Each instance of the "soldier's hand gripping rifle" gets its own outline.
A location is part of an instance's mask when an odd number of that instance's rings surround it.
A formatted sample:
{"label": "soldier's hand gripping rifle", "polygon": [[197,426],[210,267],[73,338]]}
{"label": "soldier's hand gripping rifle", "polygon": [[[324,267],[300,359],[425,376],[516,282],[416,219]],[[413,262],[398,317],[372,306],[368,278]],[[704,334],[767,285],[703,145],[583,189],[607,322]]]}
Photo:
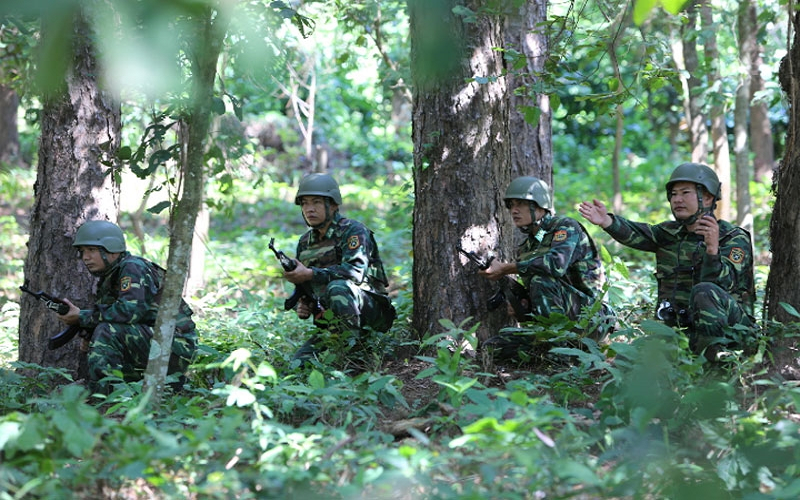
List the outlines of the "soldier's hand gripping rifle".
{"label": "soldier's hand gripping rifle", "polygon": [[[518,321],[524,321],[529,318],[530,312],[528,304],[527,291],[522,285],[510,276],[504,276],[499,282],[500,288],[487,302],[487,310],[492,311],[508,303],[510,304]],[[458,245],[457,250],[478,266],[482,270],[488,269],[495,258],[491,255],[485,260],[473,252],[468,252]]]}
{"label": "soldier's hand gripping rifle", "polygon": [[[54,311],[60,315],[66,314],[70,308],[68,304],[62,300],[48,294],[42,291],[34,292],[22,284],[20,290],[33,296],[42,301],[47,308]],[[81,331],[81,327],[77,325],[70,325],[54,336],[50,337],[48,341],[48,349],[53,350],[61,347],[70,341]]]}
{"label": "soldier's hand gripping rifle", "polygon": [[[312,305],[312,316],[317,317],[323,310],[321,304],[311,288],[309,283],[296,284],[293,294],[285,300],[284,306],[285,310],[293,310],[301,298],[305,297]],[[274,243],[274,238],[271,238],[268,246],[276,256],[285,271],[292,271],[297,268],[297,263],[283,252],[275,248]]]}

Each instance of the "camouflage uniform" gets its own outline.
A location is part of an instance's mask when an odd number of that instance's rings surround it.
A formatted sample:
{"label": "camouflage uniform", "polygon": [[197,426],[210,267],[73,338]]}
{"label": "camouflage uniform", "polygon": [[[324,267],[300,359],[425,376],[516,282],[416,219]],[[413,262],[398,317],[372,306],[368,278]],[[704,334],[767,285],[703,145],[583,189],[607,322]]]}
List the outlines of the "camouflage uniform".
{"label": "camouflage uniform", "polygon": [[[387,279],[373,233],[362,223],[344,217],[336,211],[324,237],[320,237],[316,230],[311,229],[300,238],[296,253],[298,260],[313,271],[313,278],[309,283],[326,313],[323,317],[315,318],[315,325],[337,335],[349,332],[358,337],[366,327],[385,333],[391,326],[397,314],[386,292]],[[295,353],[295,359],[307,359],[317,351],[322,339],[319,334],[315,334]]]}
{"label": "camouflage uniform", "polygon": [[[147,364],[165,271],[154,263],[125,251],[104,272],[98,284],[94,308],[80,311],[79,325],[93,334],[88,357],[88,374],[91,388],[97,392],[107,393],[110,388],[107,382],[100,381],[114,370],[122,371],[126,380],[140,380]],[[175,330],[168,373],[183,373],[191,362],[197,348],[197,337],[190,307],[182,300]]]}
{"label": "camouflage uniform", "polygon": [[529,294],[531,311],[534,316],[548,316],[553,313],[560,313],[574,320],[578,318],[582,308],[592,305],[602,293],[602,287],[605,280],[604,271],[595,244],[582,225],[572,218],[552,216],[548,214],[541,221],[537,232],[528,236],[521,244],[518,251],[517,267],[518,273]]}
{"label": "camouflage uniform", "polygon": [[668,221],[655,225],[632,222],[612,214],[613,223],[604,230],[620,243],[635,249],[656,253],[656,273],[660,319],[670,326],[688,327],[692,349],[698,353],[716,338],[727,336],[731,340],[738,340],[731,327],[740,325],[750,332],[756,324],[753,312],[755,298],[752,243],[748,232],[725,221],[719,221],[719,251],[717,255],[707,255],[703,237],[686,230],[685,226],[676,221]]}

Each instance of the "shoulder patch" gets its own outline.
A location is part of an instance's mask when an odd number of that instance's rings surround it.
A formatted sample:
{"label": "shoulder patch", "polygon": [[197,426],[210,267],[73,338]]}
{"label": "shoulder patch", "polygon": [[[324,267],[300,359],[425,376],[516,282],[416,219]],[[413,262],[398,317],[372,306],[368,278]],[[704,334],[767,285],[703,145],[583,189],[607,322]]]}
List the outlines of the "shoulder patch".
{"label": "shoulder patch", "polygon": [[730,250],[729,258],[732,262],[736,264],[740,264],[744,261],[745,253],[743,249],[739,247],[735,247]]}
{"label": "shoulder patch", "polygon": [[120,283],[120,291],[122,292],[126,292],[130,290],[131,286],[132,280],[130,276],[125,276],[121,278]]}
{"label": "shoulder patch", "polygon": [[567,238],[567,231],[562,229],[555,232],[553,239],[553,241],[558,242],[565,241]]}
{"label": "shoulder patch", "polygon": [[353,235],[348,238],[347,242],[347,246],[349,250],[354,250],[358,249],[361,245],[360,239],[358,235]]}

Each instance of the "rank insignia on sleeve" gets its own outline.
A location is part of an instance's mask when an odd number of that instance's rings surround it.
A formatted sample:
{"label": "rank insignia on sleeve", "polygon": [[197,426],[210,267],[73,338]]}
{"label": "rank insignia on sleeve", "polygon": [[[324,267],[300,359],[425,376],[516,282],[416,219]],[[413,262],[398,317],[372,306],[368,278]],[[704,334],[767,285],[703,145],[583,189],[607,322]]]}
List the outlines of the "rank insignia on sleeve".
{"label": "rank insignia on sleeve", "polygon": [[347,246],[349,250],[354,250],[360,247],[360,240],[358,236],[359,235],[353,235],[348,238],[347,242]]}
{"label": "rank insignia on sleeve", "polygon": [[565,230],[559,230],[554,234],[553,241],[557,242],[561,242],[566,240],[567,238],[567,231]]}
{"label": "rank insignia on sleeve", "polygon": [[739,247],[735,247],[730,250],[729,258],[733,263],[738,264],[742,263],[745,257],[745,253],[743,249]]}
{"label": "rank insignia on sleeve", "polygon": [[120,283],[120,291],[122,292],[126,292],[130,290],[131,286],[131,281],[132,283],[131,277],[127,276],[125,276],[121,278]]}

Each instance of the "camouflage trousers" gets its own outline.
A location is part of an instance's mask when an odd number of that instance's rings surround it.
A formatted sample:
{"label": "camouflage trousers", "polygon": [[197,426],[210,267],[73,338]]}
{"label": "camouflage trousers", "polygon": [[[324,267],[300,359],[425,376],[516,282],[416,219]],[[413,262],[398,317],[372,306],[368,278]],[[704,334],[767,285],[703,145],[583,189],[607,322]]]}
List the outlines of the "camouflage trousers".
{"label": "camouflage trousers", "polygon": [[[151,341],[154,328],[140,324],[100,323],[93,332],[87,360],[89,387],[95,392],[106,394],[110,392],[110,383],[102,380],[116,370],[122,372],[125,381],[135,381],[141,379],[148,362]],[[172,352],[169,363],[168,374],[183,374],[193,359],[197,349],[197,336],[192,323],[190,331],[175,332],[172,344]]]}
{"label": "camouflage trousers", "polygon": [[723,289],[712,283],[699,283],[692,288],[688,313],[693,322],[687,329],[689,333],[690,346],[695,353],[699,354],[711,345],[717,343],[727,344],[734,348],[745,348],[747,343],[755,334],[756,323],[754,318],[748,315],[738,302]]}
{"label": "camouflage trousers", "polygon": [[[530,319],[536,320],[537,317],[548,317],[554,314],[560,314],[574,321],[578,319],[585,308],[592,307],[597,300],[556,277],[541,275],[534,275],[529,284],[527,300],[530,304]],[[492,351],[493,357],[498,360],[519,358],[522,352],[524,356],[543,355],[557,344],[537,342],[535,336],[511,333],[502,333],[485,341],[484,346]],[[595,317],[591,318],[586,332],[581,331],[598,342],[604,341],[616,322],[616,314],[608,304],[602,303]]]}
{"label": "camouflage trousers", "polygon": [[387,332],[392,325],[396,316],[396,312],[388,297],[362,289],[349,280],[334,280],[329,283],[319,298],[325,312],[320,318],[316,318],[314,322],[318,329],[301,347],[294,355],[294,359],[307,360],[319,351],[325,348],[325,341],[335,337],[349,336],[353,342],[366,333],[367,328],[380,332]]}

